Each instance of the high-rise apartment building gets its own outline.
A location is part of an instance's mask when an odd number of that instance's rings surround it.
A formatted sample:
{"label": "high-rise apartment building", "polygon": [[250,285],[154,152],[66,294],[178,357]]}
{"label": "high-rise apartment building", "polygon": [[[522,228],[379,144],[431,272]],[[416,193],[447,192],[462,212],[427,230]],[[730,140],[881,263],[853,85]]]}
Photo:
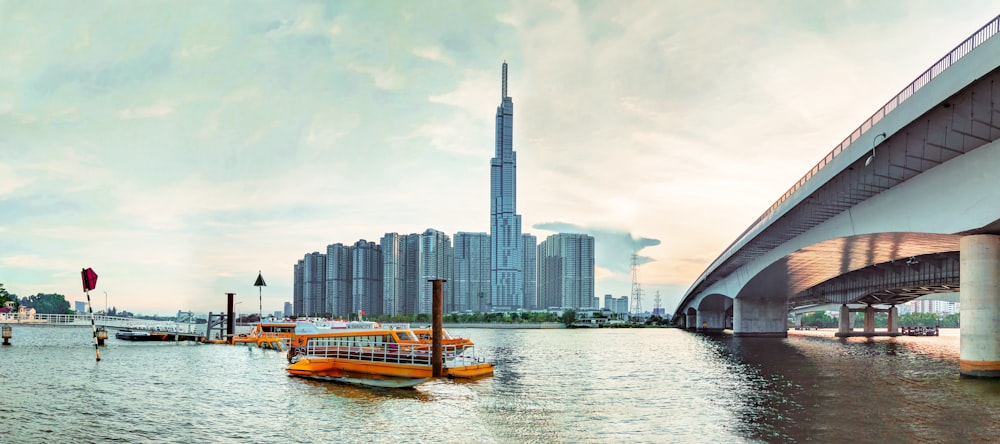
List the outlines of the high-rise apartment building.
{"label": "high-rise apartment building", "polygon": [[538,306],[537,301],[537,240],[536,236],[526,233],[522,233],[522,245],[523,265],[522,269],[523,281],[523,301],[521,307],[525,309],[532,310]]}
{"label": "high-rise apartment building", "polygon": [[[432,309],[433,295],[432,279],[443,279],[451,282],[451,267],[453,263],[451,240],[448,235],[440,231],[429,228],[420,237],[419,275],[420,279],[419,286],[420,287],[418,313],[431,313]],[[444,311],[452,311],[446,306],[451,299],[450,285],[444,285],[442,291],[445,305]]]}
{"label": "high-rise apartment building", "polygon": [[335,316],[346,316],[352,312],[353,285],[352,260],[351,247],[336,243],[327,246],[326,273],[326,290],[325,311]]}
{"label": "high-rise apartment building", "polygon": [[283,307],[282,315],[280,316],[286,317],[286,318],[294,315],[294,313],[293,304],[289,302],[284,302]]}
{"label": "high-rise apartment building", "polygon": [[401,235],[394,233],[385,233],[380,242],[383,259],[383,313],[387,315],[412,315],[418,312],[420,284],[419,267],[420,234]]}
{"label": "high-rise apartment building", "polygon": [[577,309],[592,306],[594,295],[594,238],[588,235],[559,233],[548,237],[538,246],[538,300],[545,303],[544,308],[552,308],[556,307]]}
{"label": "high-rise apartment building", "polygon": [[358,240],[351,249],[352,295],[352,303],[351,312],[378,315],[382,315],[383,287],[383,268],[381,248],[378,244],[364,240]]}
{"label": "high-rise apartment building", "polygon": [[296,309],[300,314],[313,315],[322,313],[326,313],[326,306],[325,301],[326,293],[325,289],[326,263],[326,255],[318,252],[315,252],[304,255],[302,271],[303,277],[303,292],[302,297],[303,305],[302,310]]}
{"label": "high-rise apartment building", "polygon": [[296,315],[303,314],[302,310],[304,309],[304,259],[300,259],[294,266],[293,285],[293,300],[292,315]]}
{"label": "high-rise apartment building", "polygon": [[453,311],[458,312],[472,311],[477,312],[485,312],[489,310],[491,300],[490,277],[491,272],[490,259],[490,235],[484,232],[480,233],[459,232],[454,235],[453,244],[453,255],[454,259],[453,272],[451,283]]}
{"label": "high-rise apartment building", "polygon": [[524,286],[522,273],[524,264],[522,254],[523,243],[521,235],[521,216],[516,213],[516,154],[513,150],[512,142],[513,134],[513,101],[507,94],[507,62],[502,64],[502,78],[501,103],[496,112],[495,149],[495,157],[491,159],[491,228],[490,232],[491,246],[491,297],[493,310],[513,310],[521,307],[524,299],[523,292]]}

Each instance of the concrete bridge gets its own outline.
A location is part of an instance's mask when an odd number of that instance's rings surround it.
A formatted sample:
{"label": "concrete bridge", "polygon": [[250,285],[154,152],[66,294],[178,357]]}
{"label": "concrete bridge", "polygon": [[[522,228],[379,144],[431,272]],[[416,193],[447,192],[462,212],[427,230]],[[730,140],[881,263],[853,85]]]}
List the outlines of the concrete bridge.
{"label": "concrete bridge", "polygon": [[952,50],[866,120],[752,223],[692,284],[673,314],[686,328],[711,332],[731,328],[735,336],[786,337],[789,310],[819,304],[838,304],[847,316],[851,310],[846,304],[887,305],[893,320],[896,305],[927,294],[961,292],[961,373],[968,376],[1000,377],[1000,205],[1000,53],[999,16]]}

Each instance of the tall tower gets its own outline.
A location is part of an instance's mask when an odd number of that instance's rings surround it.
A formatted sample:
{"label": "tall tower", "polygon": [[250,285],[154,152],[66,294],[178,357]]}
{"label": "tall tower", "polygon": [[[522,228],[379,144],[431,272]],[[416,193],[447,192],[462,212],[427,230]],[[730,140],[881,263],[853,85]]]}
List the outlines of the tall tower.
{"label": "tall tower", "polygon": [[513,126],[513,100],[507,96],[507,62],[502,64],[502,80],[501,103],[496,112],[495,155],[491,160],[491,310],[496,311],[521,308],[523,304],[523,245],[521,227],[521,216],[516,213],[516,154],[512,148]]}
{"label": "tall tower", "polygon": [[631,316],[635,319],[641,318],[642,308],[641,298],[642,292],[638,278],[638,256],[633,253],[631,262],[632,278],[632,296],[631,307],[629,311]]}

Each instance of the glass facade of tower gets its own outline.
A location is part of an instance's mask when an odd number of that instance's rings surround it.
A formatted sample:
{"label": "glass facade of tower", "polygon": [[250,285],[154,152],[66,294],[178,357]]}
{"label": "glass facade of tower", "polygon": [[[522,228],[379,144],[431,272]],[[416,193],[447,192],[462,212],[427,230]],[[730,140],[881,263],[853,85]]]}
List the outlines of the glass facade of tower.
{"label": "glass facade of tower", "polygon": [[454,237],[453,255],[454,259],[452,286],[453,302],[452,307],[448,307],[448,300],[445,307],[447,311],[463,312],[467,311],[482,312],[489,311],[490,299],[490,275],[491,271],[490,262],[490,236],[486,233],[479,233],[457,232]]}
{"label": "glass facade of tower", "polygon": [[491,159],[491,291],[492,310],[499,311],[522,308],[524,298],[523,265],[523,243],[521,235],[521,216],[516,213],[516,154],[513,150],[512,142],[513,134],[513,100],[507,96],[507,65],[505,61],[502,66],[502,86],[501,103],[496,113],[495,157]]}

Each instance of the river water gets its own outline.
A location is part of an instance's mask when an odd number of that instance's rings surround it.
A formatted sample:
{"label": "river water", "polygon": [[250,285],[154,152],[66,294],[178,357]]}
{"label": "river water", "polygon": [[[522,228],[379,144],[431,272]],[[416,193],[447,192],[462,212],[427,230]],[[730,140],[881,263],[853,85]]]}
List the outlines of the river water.
{"label": "river water", "polygon": [[95,361],[90,328],[15,326],[12,345],[0,348],[0,442],[349,442],[546,443],[669,442],[686,443],[777,442],[997,442],[1000,438],[1000,381],[959,378],[957,331],[945,331],[941,337],[859,338],[835,339],[831,330],[776,339],[733,338],[729,335],[707,336],[674,329],[519,330],[451,329],[452,333],[473,338],[479,352],[495,362],[495,376],[472,381],[436,380],[411,389],[372,389],[286,377],[286,358],[278,352],[252,348],[186,343],[130,343],[110,338],[102,351],[102,362]]}

